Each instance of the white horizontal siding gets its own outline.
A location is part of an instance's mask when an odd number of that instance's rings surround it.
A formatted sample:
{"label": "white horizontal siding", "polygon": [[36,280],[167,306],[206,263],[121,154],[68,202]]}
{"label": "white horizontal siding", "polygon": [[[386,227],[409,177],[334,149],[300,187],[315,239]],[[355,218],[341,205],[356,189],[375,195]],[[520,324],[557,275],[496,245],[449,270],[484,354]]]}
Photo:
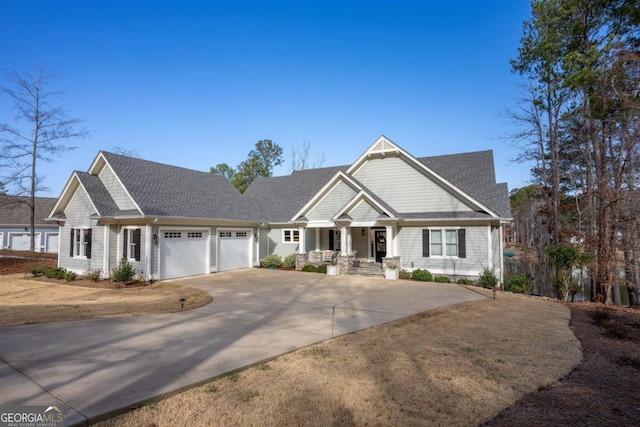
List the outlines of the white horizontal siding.
{"label": "white horizontal siding", "polygon": [[306,216],[310,221],[321,220],[329,220],[355,196],[356,192],[354,189],[344,182],[340,181],[329,192]]}
{"label": "white horizontal siding", "polygon": [[397,238],[398,250],[402,260],[402,268],[411,270],[411,262],[414,268],[426,269],[435,274],[458,275],[478,275],[489,264],[488,253],[489,236],[487,226],[470,226],[464,227],[466,231],[466,258],[432,257],[422,257],[422,230],[428,227],[403,227],[399,229]]}
{"label": "white horizontal siding", "polygon": [[[90,218],[93,208],[89,198],[80,187],[68,205],[65,211],[66,220],[64,226],[60,227],[59,242],[60,246],[59,259],[60,266],[82,275],[91,269],[102,269],[104,256],[104,226],[98,225],[96,220]],[[75,228],[92,228],[91,251],[91,259],[79,258],[70,257],[70,243],[71,230]]]}
{"label": "white horizontal siding", "polygon": [[380,216],[380,212],[376,209],[369,203],[367,201],[363,201],[354,209],[349,213],[354,222],[363,221],[374,221]]}
{"label": "white horizontal siding", "polygon": [[123,210],[136,209],[136,206],[118,180],[110,167],[106,165],[100,173],[99,177],[102,182],[103,183],[118,207]]}
{"label": "white horizontal siding", "polygon": [[381,159],[370,159],[354,174],[355,178],[398,212],[456,212],[473,211],[470,207],[402,159],[398,157],[388,157]]}

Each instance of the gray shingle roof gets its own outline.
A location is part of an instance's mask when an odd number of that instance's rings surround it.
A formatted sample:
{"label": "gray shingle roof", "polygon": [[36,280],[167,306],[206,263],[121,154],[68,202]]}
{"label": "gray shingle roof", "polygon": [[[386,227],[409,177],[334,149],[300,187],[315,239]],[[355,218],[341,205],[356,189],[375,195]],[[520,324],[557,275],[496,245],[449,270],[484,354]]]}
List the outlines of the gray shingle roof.
{"label": "gray shingle roof", "polygon": [[[222,176],[125,156],[107,152],[102,154],[146,216],[158,216],[204,218],[219,218],[269,222],[287,222],[339,171],[347,171],[349,165],[295,171],[288,176],[257,178],[242,195]],[[502,217],[511,217],[507,184],[496,184],[492,151],[480,151],[476,152],[418,158],[419,161]],[[131,215],[140,214],[134,211],[121,211],[99,178],[83,172],[78,172],[78,177],[89,193],[100,214],[104,216]],[[447,213],[406,213],[398,216],[406,218],[457,218],[461,214]],[[479,218],[488,216],[482,213],[464,213],[463,218]],[[398,214],[373,193],[374,199],[393,214]]]}
{"label": "gray shingle roof", "polygon": [[[246,201],[251,206],[255,206],[256,214],[265,214],[260,221],[287,222],[297,212],[339,171],[346,171],[349,166],[337,166],[325,168],[297,171],[287,176],[263,178],[254,181],[244,195]],[[507,184],[495,184],[495,173],[492,150],[418,158],[417,160],[502,217],[511,217]],[[398,214],[374,194],[372,196],[392,213],[407,218],[416,218],[415,214]],[[487,214],[465,213],[461,218],[488,218]],[[445,218],[441,212],[425,214],[421,218]],[[446,218],[458,218],[457,214],[450,213]],[[368,193],[372,193],[362,186]]]}
{"label": "gray shingle roof", "polygon": [[104,156],[142,211],[144,215],[151,216],[188,217],[193,218],[236,218],[243,215],[241,197],[240,193],[222,176],[120,155],[107,152],[101,152]]}
{"label": "gray shingle roof", "polygon": [[339,171],[345,171],[349,166],[336,166],[308,170],[294,171],[291,175],[277,177],[259,178],[252,182],[243,195],[246,211],[249,215],[246,219],[254,219],[258,221],[275,222],[287,222]]}
{"label": "gray shingle roof", "polygon": [[418,158],[420,162],[446,179],[467,194],[477,200],[502,217],[511,217],[508,191],[506,184],[496,184],[493,154],[491,150]]}
{"label": "gray shingle roof", "polygon": [[[119,214],[120,210],[108,191],[99,177],[85,172],[75,171],[76,174],[82,185],[86,190],[90,198],[98,211],[97,214],[104,216],[115,216]],[[141,213],[135,212],[139,215]]]}
{"label": "gray shingle roof", "polygon": [[[29,201],[30,197],[0,195],[0,225],[8,225],[25,226],[30,225],[30,208],[25,202]],[[57,198],[51,198],[35,197],[35,215],[34,217],[36,225],[52,225],[52,223],[44,221],[52,209],[56,202]]]}

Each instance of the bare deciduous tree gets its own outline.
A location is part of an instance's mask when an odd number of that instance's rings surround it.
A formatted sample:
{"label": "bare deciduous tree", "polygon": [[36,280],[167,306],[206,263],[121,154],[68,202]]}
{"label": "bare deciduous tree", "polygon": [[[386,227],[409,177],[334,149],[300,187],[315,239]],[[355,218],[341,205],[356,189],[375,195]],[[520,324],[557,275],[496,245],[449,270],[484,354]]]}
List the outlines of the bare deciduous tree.
{"label": "bare deciduous tree", "polygon": [[39,161],[52,161],[53,156],[59,156],[75,147],[66,144],[68,140],[86,137],[90,133],[80,126],[81,121],[68,115],[64,108],[52,103],[62,93],[49,90],[47,86],[54,76],[47,73],[44,66],[40,66],[34,76],[21,68],[5,70],[8,85],[0,87],[0,92],[8,98],[16,115],[12,124],[0,122],[0,163],[2,174],[0,178],[8,191],[14,194],[28,196],[27,203],[30,208],[31,243],[30,250],[35,251],[35,201],[36,193],[45,189],[43,182],[45,177],[38,174]]}

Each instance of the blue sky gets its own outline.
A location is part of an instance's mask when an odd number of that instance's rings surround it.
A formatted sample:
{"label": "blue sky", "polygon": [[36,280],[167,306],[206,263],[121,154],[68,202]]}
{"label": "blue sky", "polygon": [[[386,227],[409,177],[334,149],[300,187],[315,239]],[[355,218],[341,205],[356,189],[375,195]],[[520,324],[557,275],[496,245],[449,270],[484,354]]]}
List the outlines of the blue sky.
{"label": "blue sky", "polygon": [[[312,159],[323,153],[326,166],[350,164],[382,134],[418,157],[490,149],[494,150],[497,179],[513,188],[528,184],[530,166],[511,162],[518,152],[503,136],[514,130],[504,117],[505,109],[514,105],[522,78],[511,73],[509,59],[516,57],[523,23],[530,15],[528,0],[390,1],[119,1],[77,1],[1,0],[0,5],[0,62],[3,68],[17,66],[33,71],[40,62],[57,75],[50,89],[66,91],[61,103],[73,117],[81,118],[92,134],[89,139],[72,142],[79,148],[41,167],[50,190],[39,195],[57,197],[73,170],[87,170],[98,151],[124,147],[146,159],[206,171],[217,163],[239,164],[260,139],[271,139],[283,147],[285,163],[274,172],[278,175],[290,173],[292,147],[310,141]],[[11,120],[6,99],[0,100],[1,121]]]}

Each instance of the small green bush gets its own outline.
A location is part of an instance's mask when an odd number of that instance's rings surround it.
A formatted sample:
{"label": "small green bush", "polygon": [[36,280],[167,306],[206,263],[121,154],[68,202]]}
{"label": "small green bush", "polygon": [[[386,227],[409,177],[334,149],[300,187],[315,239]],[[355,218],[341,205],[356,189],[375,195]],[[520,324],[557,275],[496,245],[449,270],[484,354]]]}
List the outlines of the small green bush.
{"label": "small green bush", "polygon": [[112,273],[112,277],[113,281],[117,282],[126,283],[130,283],[135,275],[135,271],[132,264],[128,260],[123,258],[120,263],[117,267],[113,269]]}
{"label": "small green bush", "polygon": [[473,285],[474,283],[472,279],[466,278],[459,278],[457,282],[458,284],[467,285]]}
{"label": "small green bush", "polygon": [[31,273],[33,277],[37,277],[42,275],[44,271],[44,269],[36,266],[31,269]]}
{"label": "small green bush", "polygon": [[434,282],[441,283],[451,283],[451,281],[448,276],[445,276],[441,275],[439,276],[435,276],[434,278]]}
{"label": "small green bush", "polygon": [[528,294],[530,293],[532,288],[531,283],[531,277],[527,274],[518,275],[514,276],[508,279],[505,285],[505,290],[510,292]]}
{"label": "small green bush", "polygon": [[295,268],[296,262],[296,254],[294,253],[289,255],[288,255],[284,258],[283,263],[283,267],[288,268]]}
{"label": "small green bush", "polygon": [[91,269],[86,272],[86,277],[90,280],[94,282],[98,282],[102,276],[102,269],[98,268],[94,269]]}
{"label": "small green bush", "polygon": [[316,268],[316,272],[326,274],[327,270],[327,265],[321,265]]}
{"label": "small green bush", "polygon": [[402,279],[407,280],[411,279],[412,273],[404,269],[401,269],[399,272],[399,279]]}
{"label": "small green bush", "polygon": [[412,280],[421,281],[425,281],[429,282],[433,281],[433,277],[431,273],[427,270],[417,269],[412,272],[411,278]]}
{"label": "small green bush", "polygon": [[69,282],[74,280],[77,278],[77,274],[71,271],[65,271],[63,277],[65,281]]}
{"label": "small green bush", "polygon": [[262,267],[264,268],[268,268],[273,269],[281,267],[283,263],[282,259],[279,255],[273,254],[269,255],[263,259],[262,263]]}
{"label": "small green bush", "polygon": [[57,268],[51,268],[44,270],[44,275],[48,278],[57,279],[59,280],[64,278],[64,275],[66,271],[64,268],[59,267]]}
{"label": "small green bush", "polygon": [[485,268],[479,277],[478,281],[478,285],[484,288],[492,288],[497,285],[498,281],[494,271],[487,268]]}
{"label": "small green bush", "polygon": [[[317,270],[315,266],[308,264],[310,265],[305,265],[302,269],[303,272],[317,272]],[[326,270],[325,271],[326,273]]]}

